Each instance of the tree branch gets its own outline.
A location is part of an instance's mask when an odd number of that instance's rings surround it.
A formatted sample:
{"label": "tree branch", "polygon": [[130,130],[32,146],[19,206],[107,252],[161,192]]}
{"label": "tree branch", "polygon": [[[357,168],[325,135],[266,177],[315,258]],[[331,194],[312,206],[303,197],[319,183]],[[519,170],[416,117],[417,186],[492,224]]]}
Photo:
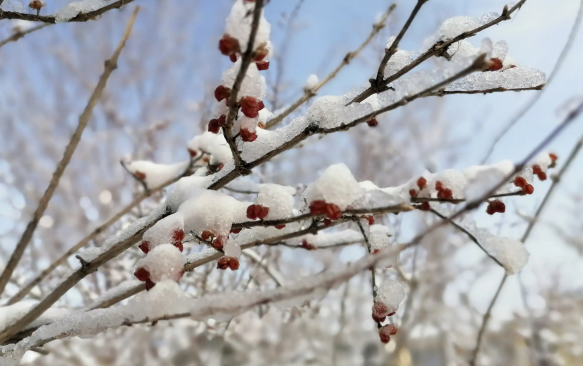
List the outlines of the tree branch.
{"label": "tree branch", "polygon": [[105,68],[83,112],[79,118],[78,126],[73,134],[61,160],[58,164],[49,185],[41,199],[38,206],[33,215],[33,217],[27,226],[4,270],[0,276],[0,295],[4,290],[7,283],[15,269],[33,235],[39,221],[45,211],[52,196],[58,185],[60,180],[76,149],[80,141],[82,134],[92,115],[93,109],[99,100],[106,85],[108,79],[111,74],[117,67],[117,60],[130,34],[138,12],[140,8],[137,7],[121,41],[110,59],[105,62]]}
{"label": "tree branch", "polygon": [[[16,42],[18,40],[22,38],[26,35],[37,31],[46,27],[50,25],[51,24],[42,24],[24,31],[17,31],[9,37],[2,41],[0,41],[0,48],[8,43],[12,42]],[[1,0],[0,3],[1,5]]]}
{"label": "tree branch", "polygon": [[351,103],[363,101],[370,96],[376,93],[375,89],[383,88],[415,68],[428,59],[434,56],[443,55],[452,44],[473,36],[480,32],[501,22],[510,19],[510,15],[519,9],[527,0],[521,0],[509,10],[508,6],[505,6],[500,16],[485,24],[472,30],[464,32],[457,36],[447,41],[439,41],[426,51],[410,63],[397,72],[376,85],[376,88],[370,87],[364,91],[352,100]]}
{"label": "tree branch", "polygon": [[[47,16],[7,11],[2,11],[0,8],[0,19],[17,19],[31,21],[35,21],[54,24],[57,23],[55,14]],[[80,13],[76,16],[66,22],[85,22],[94,18],[110,10],[119,8],[134,1],[135,0],[119,0],[101,8],[84,14]]]}
{"label": "tree branch", "polygon": [[373,25],[373,30],[361,45],[355,51],[347,53],[339,65],[323,80],[317,84],[314,88],[304,91],[304,94],[281,113],[266,123],[266,130],[273,127],[282,121],[289,115],[304,103],[317,94],[318,91],[338,74],[344,66],[348,65],[372,40],[385,26],[385,22],[396,7],[394,3],[387,10],[379,21]]}
{"label": "tree branch", "polygon": [[241,174],[247,174],[247,170],[243,169],[243,162],[240,156],[235,139],[231,131],[239,109],[238,100],[238,93],[245,77],[247,70],[253,59],[254,55],[254,46],[256,35],[258,30],[262,12],[263,0],[256,0],[254,8],[252,25],[246,50],[242,57],[240,68],[232,87],[229,99],[229,112],[227,118],[226,124],[223,128],[223,132],[233,155],[236,170],[241,172]]}

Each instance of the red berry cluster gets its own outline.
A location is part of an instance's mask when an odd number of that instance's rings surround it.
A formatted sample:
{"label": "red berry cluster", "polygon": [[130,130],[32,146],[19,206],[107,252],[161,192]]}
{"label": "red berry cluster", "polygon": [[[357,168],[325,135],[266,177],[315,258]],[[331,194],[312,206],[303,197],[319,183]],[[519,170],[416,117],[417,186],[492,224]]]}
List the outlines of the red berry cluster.
{"label": "red berry cluster", "polygon": [[422,177],[419,177],[416,183],[418,188],[419,188],[419,192],[415,189],[410,189],[409,192],[410,197],[416,197],[420,191],[421,191],[426,187],[427,183],[427,182],[426,178]]}
{"label": "red berry cluster", "polygon": [[238,269],[240,264],[238,259],[233,257],[224,256],[219,259],[217,263],[217,268],[222,270],[226,270],[228,268],[234,271]]}
{"label": "red berry cluster", "polygon": [[538,180],[545,181],[547,178],[547,174],[544,172],[542,170],[539,165],[533,165],[532,170],[533,168],[533,174],[538,175],[536,176],[540,179]]}
{"label": "red berry cluster", "polygon": [[366,121],[367,125],[370,127],[374,127],[378,126],[378,120],[374,117]]}
{"label": "red berry cluster", "polygon": [[371,226],[375,223],[375,221],[374,216],[370,215],[366,215],[362,217],[367,220],[370,227]]}
{"label": "red berry cluster", "polygon": [[305,238],[302,242],[302,247],[307,250],[316,250],[316,247],[312,244],[310,244]]}
{"label": "red berry cluster", "polygon": [[326,215],[327,218],[331,220],[339,220],[342,216],[342,212],[337,205],[332,203],[328,203],[324,200],[316,200],[310,203],[309,207],[311,215]]}
{"label": "red berry cluster", "polygon": [[549,153],[549,156],[551,160],[551,165],[548,167],[553,168],[556,166],[556,162],[558,158],[558,156],[557,155],[553,153]]}
{"label": "red berry cluster", "polygon": [[222,115],[217,119],[211,119],[209,122],[208,127],[208,131],[217,134],[219,133],[221,127],[224,127],[226,124],[226,115]]}
{"label": "red berry cluster", "polygon": [[392,335],[395,335],[397,332],[397,327],[393,324],[388,324],[379,329],[379,337],[382,343],[389,343]]}
{"label": "red berry cluster", "polygon": [[255,62],[257,67],[259,71],[266,70],[269,68],[269,61],[265,60],[269,52],[269,51],[266,46],[266,44],[262,44],[259,48],[255,50],[254,57],[253,61]]}
{"label": "red berry cluster", "polygon": [[497,71],[503,68],[503,62],[498,58],[491,58],[488,69],[488,70],[485,71]]}
{"label": "red berry cluster", "polygon": [[486,212],[490,215],[492,215],[497,212],[500,213],[504,213],[505,211],[505,205],[502,201],[498,200],[493,200],[488,202],[487,210]]}
{"label": "red berry cluster", "polygon": [[264,103],[260,100],[256,98],[249,96],[243,96],[239,101],[239,105],[241,106],[241,110],[244,115],[249,118],[256,118],[260,110],[264,109]]}
{"label": "red berry cluster", "polygon": [[[172,244],[176,247],[182,252],[184,248],[183,247],[183,243],[182,243],[185,237],[185,232],[181,229],[175,229],[172,234]],[[146,254],[152,249],[151,247],[151,243],[148,241],[142,241],[138,247],[142,250],[142,252]]]}
{"label": "red berry cluster", "polygon": [[270,208],[255,204],[251,204],[253,205],[248,206],[246,213],[247,218],[251,219],[252,220],[260,219],[261,220],[265,218],[269,213],[269,209]]}
{"label": "red berry cluster", "polygon": [[379,301],[375,301],[373,307],[372,312],[372,316],[373,320],[379,323],[380,323],[384,322],[387,316],[391,316],[394,315],[394,312],[391,312],[387,305],[382,302]]}
{"label": "red berry cluster", "polygon": [[437,181],[435,185],[435,189],[436,189],[438,193],[437,197],[440,199],[449,200],[453,200],[453,195],[451,189],[445,187],[441,181]]}
{"label": "red berry cluster", "polygon": [[530,184],[528,184],[528,183],[524,177],[520,176],[516,177],[514,181],[514,185],[522,189],[522,193],[531,195],[534,191],[534,187]]}

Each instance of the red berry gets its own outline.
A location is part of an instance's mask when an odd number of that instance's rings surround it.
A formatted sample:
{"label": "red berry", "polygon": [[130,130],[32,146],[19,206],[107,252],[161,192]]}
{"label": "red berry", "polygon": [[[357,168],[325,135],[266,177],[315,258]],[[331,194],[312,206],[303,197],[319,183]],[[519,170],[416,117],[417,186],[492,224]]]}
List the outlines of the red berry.
{"label": "red berry", "polygon": [[496,212],[493,207],[489,204],[487,207],[487,208],[486,212],[490,215],[492,215]]}
{"label": "red berry", "polygon": [[150,274],[149,271],[142,267],[139,268],[138,267],[134,273],[134,276],[140,281],[145,281],[149,279],[150,278]]}
{"label": "red berry", "polygon": [[144,181],[146,178],[146,174],[142,172],[138,171],[137,170],[134,174],[135,178],[141,181]]}
{"label": "red berry", "polygon": [[393,324],[389,324],[385,326],[388,330],[390,335],[396,335],[398,330],[396,326]]}
{"label": "red berry", "polygon": [[234,228],[236,229],[231,229],[231,231],[230,232],[234,234],[237,234],[241,232],[242,228]]}
{"label": "red berry", "polygon": [[245,96],[240,99],[239,103],[241,107],[241,111],[242,111],[244,115],[250,118],[256,118],[260,110],[264,108],[263,102],[253,97]]}
{"label": "red berry", "polygon": [[528,184],[525,178],[520,176],[517,176],[514,181],[514,185],[518,187],[523,188]]}
{"label": "red berry", "polygon": [[422,202],[420,206],[420,210],[425,211],[430,211],[431,208],[429,202]]}
{"label": "red berry", "polygon": [[188,150],[190,157],[196,157],[198,154],[199,153],[195,150],[189,149]]}
{"label": "red berry", "polygon": [[248,207],[246,211],[246,217],[252,220],[256,220],[258,218],[258,214],[260,214],[261,209],[259,205],[251,204],[253,205],[248,206]]}
{"label": "red berry", "polygon": [[215,236],[214,233],[208,230],[204,230],[201,234],[201,238],[203,241],[207,241],[211,238]]}
{"label": "red berry", "polygon": [[267,55],[268,55],[269,51],[265,46],[265,43],[255,50],[254,58],[253,61],[258,62],[260,62],[264,60]]}
{"label": "red berry", "polygon": [[323,221],[324,227],[329,227],[332,223],[332,222],[329,218],[325,218]]}
{"label": "red berry", "polygon": [[238,270],[240,265],[238,258],[230,257],[229,264],[229,268],[233,271]]}
{"label": "red berry", "polygon": [[148,280],[145,281],[145,289],[148,291],[154,287],[155,285],[155,283],[148,279]]}
{"label": "red berry", "polygon": [[173,242],[182,242],[184,239],[185,238],[185,234],[183,230],[181,229],[178,229],[174,230],[172,237]]}
{"label": "red berry", "polygon": [[410,197],[412,197],[412,198],[417,196],[417,191],[414,189],[410,189],[409,192]]}
{"label": "red berry", "polygon": [[438,191],[440,191],[444,189],[443,183],[441,181],[437,181],[435,184],[435,189]]}
{"label": "red berry", "polygon": [[337,220],[341,218],[342,216],[342,212],[338,206],[334,204],[327,204],[326,209],[326,216],[331,220]]}
{"label": "red berry", "polygon": [[327,203],[323,200],[316,200],[311,202],[309,207],[311,215],[322,215],[326,213],[327,205]]}
{"label": "red berry", "polygon": [[229,58],[231,62],[235,63],[237,60],[237,56],[236,54],[233,54],[229,55]]}
{"label": "red berry", "polygon": [[260,210],[257,216],[259,219],[263,220],[269,213],[269,208],[267,207],[259,206],[260,208]]}
{"label": "red berry", "polygon": [[215,249],[220,250],[223,248],[223,239],[220,237],[218,237],[213,240],[212,245]]}
{"label": "red berry", "polygon": [[374,117],[366,121],[367,125],[370,127],[374,127],[378,126],[378,120]]}
{"label": "red berry", "polygon": [[316,248],[315,246],[309,243],[308,242],[305,238],[302,242],[302,247],[307,250],[315,250]]}
{"label": "red berry", "polygon": [[218,120],[217,118],[217,123],[219,127],[224,127],[226,124],[226,115],[222,114],[224,115],[219,116]]}
{"label": "red berry", "polygon": [[495,71],[499,70],[503,68],[503,64],[502,61],[498,58],[491,58],[490,63],[490,65],[488,69],[490,71]]}
{"label": "red berry", "polygon": [[209,122],[208,127],[208,131],[213,133],[218,134],[220,130],[219,122],[218,119],[211,119]]}
{"label": "red berry", "polygon": [[142,241],[142,242],[139,246],[139,247],[143,252],[143,253],[147,254],[149,252],[150,248],[150,242],[146,241]]}
{"label": "red berry", "polygon": [[549,153],[549,156],[552,162],[557,162],[555,161],[559,158],[558,157],[557,155],[553,153]]}
{"label": "red berry", "polygon": [[227,34],[226,34],[220,39],[219,44],[219,49],[222,54],[228,56],[233,55],[240,51],[240,47],[239,43],[237,39]]}
{"label": "red berry", "polygon": [[533,168],[533,174],[538,175],[541,171],[542,173],[542,171],[539,165],[533,165],[532,170]]}
{"label": "red berry", "polygon": [[373,305],[372,311],[373,317],[377,319],[384,318],[387,316],[390,311],[390,310],[387,306],[387,305],[382,302],[378,301],[375,301]]}
{"label": "red berry", "polygon": [[182,243],[180,242],[175,242],[173,245],[179,249],[181,253],[182,251],[183,253],[184,248]]}
{"label": "red berry", "polygon": [[257,139],[257,135],[256,132],[252,132],[246,129],[241,129],[240,131],[241,139],[245,142],[252,142],[256,140]]}
{"label": "red berry", "polygon": [[372,254],[376,254],[380,253],[380,249],[374,249],[372,253]]}
{"label": "red berry", "polygon": [[547,175],[546,173],[541,171],[537,175],[539,179],[539,180],[544,181],[547,179]]}
{"label": "red berry", "polygon": [[534,191],[534,187],[530,184],[525,185],[522,189],[524,193],[529,195],[533,193]]}
{"label": "red berry", "polygon": [[270,62],[268,61],[262,61],[260,62],[256,62],[256,65],[259,71],[267,70],[269,68],[270,64]]}
{"label": "red berry", "polygon": [[420,177],[417,181],[417,185],[420,190],[423,190],[426,186],[427,182],[426,178],[422,177]]}
{"label": "red berry", "polygon": [[440,199],[449,200],[453,199],[453,197],[451,189],[445,188],[443,189],[438,191],[438,198]]}
{"label": "red berry", "polygon": [[284,224],[278,224],[280,225],[276,225],[275,228],[280,230],[284,228],[285,228],[286,225]]}
{"label": "red berry", "polygon": [[217,166],[217,171],[223,170],[221,169],[224,167],[224,163],[223,165],[222,163]]}
{"label": "red berry", "polygon": [[488,201],[487,213],[491,215],[492,215],[497,212],[500,213],[504,213],[505,211],[505,205],[502,201],[498,200]]}
{"label": "red berry", "polygon": [[375,222],[374,216],[370,215],[366,215],[368,216],[365,216],[368,221],[369,226],[370,225],[373,225]]}
{"label": "red berry", "polygon": [[215,89],[214,93],[215,97],[218,102],[222,101],[223,99],[227,99],[229,98],[231,93],[231,89],[226,87],[222,85],[220,85]]}
{"label": "red berry", "polygon": [[222,257],[218,260],[217,264],[217,268],[222,270],[226,270],[229,266],[229,257]]}
{"label": "red berry", "polygon": [[383,327],[379,329],[379,337],[382,343],[389,343],[391,338],[390,337],[390,330],[387,326],[383,326]]}

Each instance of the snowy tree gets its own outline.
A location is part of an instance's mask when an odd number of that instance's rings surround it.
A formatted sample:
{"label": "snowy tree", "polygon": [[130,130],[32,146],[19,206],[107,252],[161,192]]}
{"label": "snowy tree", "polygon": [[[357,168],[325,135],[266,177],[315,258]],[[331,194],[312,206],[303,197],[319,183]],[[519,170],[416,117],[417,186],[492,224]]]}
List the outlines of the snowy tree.
{"label": "snowy tree", "polygon": [[[13,19],[11,33],[0,47],[67,22],[89,27],[110,27],[119,39],[112,53],[110,45],[94,45],[110,55],[96,84],[81,67],[95,71],[98,64],[57,48],[51,51],[71,73],[78,74],[83,92],[55,83],[53,97],[25,89],[6,94],[8,100],[42,100],[23,117],[6,108],[1,118],[12,121],[30,119],[35,132],[12,123],[1,126],[7,154],[0,167],[5,177],[0,193],[11,196],[14,207],[34,202],[34,209],[19,218],[5,237],[15,239],[2,248],[0,283],[0,365],[14,365],[20,362],[78,364],[89,358],[96,364],[382,364],[406,364],[419,345],[412,341],[428,330],[446,335],[434,340],[443,351],[443,364],[496,364],[516,359],[497,350],[496,339],[485,334],[491,309],[480,315],[466,300],[455,310],[443,303],[442,294],[463,269],[454,258],[468,241],[485,255],[472,271],[477,277],[493,264],[503,271],[503,280],[520,272],[530,259],[525,243],[555,185],[580,149],[580,142],[562,166],[558,155],[547,150],[549,143],[579,116],[583,104],[575,103],[559,125],[532,149],[524,149],[522,160],[473,165],[458,169],[434,169],[428,152],[448,143],[447,128],[438,118],[440,101],[426,107],[430,115],[411,120],[397,113],[422,100],[448,96],[532,91],[540,93],[547,81],[544,73],[508,56],[509,46],[504,40],[478,39],[481,32],[514,18],[526,0],[480,17],[459,16],[448,19],[414,51],[403,50],[401,41],[428,0],[417,0],[409,16],[394,30],[387,26],[396,8],[390,5],[356,49],[345,54],[328,76],[306,72],[307,80],[299,83],[299,97],[282,102],[282,77],[289,38],[279,52],[271,37],[281,30],[290,35],[302,1],[297,3],[283,26],[273,27],[264,9],[272,4],[266,0],[236,0],[228,3],[230,9],[217,46],[198,52],[201,72],[220,73],[220,80],[205,80],[208,91],[190,111],[177,102],[189,81],[171,66],[180,56],[143,61],[138,50],[149,47],[146,37],[121,66],[140,8],[131,0],[85,0],[66,4],[47,16],[47,4],[34,0],[25,6],[14,0],[0,1],[0,19]],[[534,361],[557,362],[548,351],[556,343],[580,360],[583,352],[575,349],[576,330],[569,331],[571,342],[553,339],[560,320],[577,318],[577,310],[564,307],[560,297],[555,302],[563,315],[532,314],[519,316],[513,325],[531,345]],[[373,77],[341,95],[321,95],[321,90],[378,38],[382,44]],[[508,203],[538,195],[543,200],[522,237],[497,233],[488,226],[489,217],[504,217]],[[183,130],[170,131],[168,120],[187,119],[200,118],[202,131],[187,140]],[[342,155],[340,142],[315,151],[319,140],[345,135],[351,129],[355,153]],[[412,166],[410,158],[398,150],[424,137],[423,169]],[[76,120],[65,112],[67,97],[89,93],[84,109]],[[48,140],[46,120],[66,119],[66,126],[50,125],[59,134]],[[45,153],[57,163],[49,180],[40,157]],[[203,4],[178,5],[183,22]],[[44,188],[24,184],[32,173],[45,183]],[[88,195],[106,205],[114,201],[118,210],[97,208]],[[118,146],[135,145],[134,156],[122,156]],[[423,137],[402,131],[421,126],[428,133]],[[77,36],[93,47],[96,38],[81,31]],[[536,187],[549,179],[553,182],[546,196]],[[89,220],[72,212],[72,206],[82,205]],[[91,231],[88,224],[103,216],[109,218]],[[148,68],[157,68],[157,77],[147,80]],[[222,71],[219,56],[224,56],[231,63]],[[330,159],[333,154],[359,163]],[[123,33],[118,23],[130,18]],[[119,8],[115,24],[108,16]],[[163,31],[143,29],[152,37]],[[147,120],[147,129],[132,121]],[[402,222],[409,217],[417,218],[416,224]],[[120,76],[115,89],[106,86]],[[31,134],[40,145],[28,144]],[[122,99],[126,108],[115,108]],[[94,119],[100,128],[89,128]]]}

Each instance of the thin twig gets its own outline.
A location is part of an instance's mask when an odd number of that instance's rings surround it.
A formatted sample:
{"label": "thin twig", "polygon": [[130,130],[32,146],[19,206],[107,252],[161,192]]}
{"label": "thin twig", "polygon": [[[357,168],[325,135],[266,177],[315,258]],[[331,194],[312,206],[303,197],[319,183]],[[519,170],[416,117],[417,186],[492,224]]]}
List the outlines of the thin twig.
{"label": "thin twig", "polygon": [[470,232],[462,226],[450,219],[446,216],[433,209],[430,209],[431,212],[452,225],[459,230],[465,233],[481,250],[500,266],[504,268],[503,264],[499,260],[493,256],[484,248],[476,237]]}
{"label": "thin twig", "polygon": [[509,16],[519,9],[527,0],[520,0],[517,4],[510,8],[505,6],[500,16],[481,26],[471,30],[464,32],[449,40],[445,41],[439,41],[426,51],[410,63],[394,74],[385,79],[384,79],[373,88],[372,86],[368,88],[352,100],[351,103],[358,102],[362,102],[370,96],[376,94],[376,90],[385,86],[398,79],[430,58],[436,56],[445,55],[449,47],[453,44],[465,39],[473,36],[482,31],[503,21],[511,19]]}
{"label": "thin twig", "polygon": [[[117,67],[117,60],[129,37],[139,11],[138,6],[132,16],[121,41],[115,50],[111,58],[105,62],[105,68],[94,91],[91,96],[85,109],[79,120],[79,124],[66,150],[63,158],[54,174],[49,187],[42,198],[32,220],[24,233],[0,278],[0,294],[4,288],[22,255],[52,195],[65,168],[69,162],[74,151],[79,142],[81,135],[91,116],[94,107],[97,103],[106,85],[108,78]],[[97,269],[101,262],[99,257],[87,268],[83,267],[67,280],[25,316],[11,326],[3,330],[0,334],[0,340],[4,340],[38,317],[72,286],[88,274]],[[107,255],[102,260],[109,260]],[[133,237],[127,240],[132,241]]]}
{"label": "thin twig", "polygon": [[[423,5],[430,0],[417,0],[417,3],[411,13],[409,17],[405,23],[403,27],[389,48],[385,50],[385,54],[379,66],[376,79],[371,79],[371,86],[379,85],[383,82],[384,76],[384,71],[387,65],[391,58],[398,50],[400,42],[412,23],[414,19]],[[380,89],[376,91],[378,93],[386,90],[386,84],[384,87],[385,89]]]}
{"label": "thin twig", "polygon": [[114,52],[111,58],[105,62],[105,69],[98,82],[83,112],[79,118],[79,123],[66,148],[62,159],[58,164],[48,187],[42,197],[31,219],[15,248],[4,270],[0,276],[0,295],[4,290],[7,283],[15,269],[31,239],[40,219],[45,211],[54,192],[58,186],[59,182],[79,143],[83,132],[89,121],[92,115],[93,109],[98,102],[106,86],[108,78],[117,67],[117,60],[129,36],[139,9],[137,7],[122,40]]}
{"label": "thin twig", "polygon": [[341,70],[345,66],[360,53],[385,26],[386,21],[397,5],[393,4],[387,10],[379,21],[373,25],[373,30],[365,40],[355,51],[347,53],[341,62],[330,74],[311,89],[305,90],[303,95],[277,116],[266,123],[266,129],[272,128],[279,123],[304,103],[317,94],[317,93],[322,87],[336,76]]}
{"label": "thin twig", "polygon": [[[544,209],[550,200],[553,193],[560,182],[561,178],[568,169],[580,151],[583,145],[583,136],[582,136],[571,151],[565,163],[556,176],[552,177],[552,182],[546,194],[529,223],[521,239],[521,241],[525,244]],[[472,353],[472,357],[470,361],[470,366],[475,366],[484,333],[491,315],[492,308],[495,304],[508,276],[509,275],[505,274],[498,286],[497,290],[489,305],[487,310],[482,319],[482,323],[479,330],[476,342],[476,345]]]}
{"label": "thin twig", "polygon": [[[68,22],[85,22],[93,19],[112,9],[118,9],[125,5],[135,1],[133,0],[118,0],[106,6],[91,12],[85,13],[80,12],[79,14],[67,21]],[[46,16],[24,13],[0,10],[0,19],[17,19],[31,21],[37,21],[47,23],[57,23],[56,16],[54,15]]]}
{"label": "thin twig", "polygon": [[[372,291],[373,303],[376,301],[377,295],[376,276],[375,271],[375,267],[371,267],[370,269],[371,273],[371,287]],[[359,228],[361,233],[363,236],[367,249],[368,253],[371,254],[372,252],[372,248],[368,237],[360,220],[355,220]],[[382,328],[382,326],[381,322],[375,321],[378,329]]]}
{"label": "thin twig", "polygon": [[[439,96],[439,97],[447,95],[460,94],[486,94],[502,92],[510,92],[508,91],[516,92],[536,90],[543,90],[547,84],[544,83],[542,84],[530,87],[520,88],[513,88],[509,89],[502,87],[493,88],[489,89],[475,90],[464,91],[460,90],[453,90],[449,91],[444,89],[439,90],[431,94],[434,96]],[[538,96],[542,93],[537,93]]]}
{"label": "thin twig", "polygon": [[23,298],[37,285],[51,273],[69,257],[75,253],[100,234],[128,213],[145,199],[162,190],[168,186],[176,182],[188,174],[191,166],[196,160],[193,160],[187,169],[179,176],[174,178],[159,186],[152,189],[146,190],[110,219],[95,229],[88,235],[82,239],[68,250],[44,270],[24,287],[7,302],[7,305],[13,304],[19,301]]}
{"label": "thin twig", "polygon": [[[567,40],[546,82],[547,85],[551,83],[561,68],[571,49],[579,29],[583,15],[583,1],[581,1],[579,7],[576,18],[572,26]],[[486,162],[493,152],[495,148],[500,141],[512,127],[516,125],[537,103],[544,93],[545,88],[543,91],[534,95],[531,99],[505,126],[495,138],[490,146],[488,151],[482,160],[482,165]]]}
{"label": "thin twig", "polygon": [[[18,31],[14,32],[11,36],[2,41],[0,41],[0,48],[8,43],[13,42],[15,42],[20,39],[26,35],[37,31],[46,27],[50,25],[51,24],[44,24],[37,26],[24,31]],[[1,0],[0,3],[1,5]]]}
{"label": "thin twig", "polygon": [[237,115],[239,107],[238,102],[238,93],[246,74],[247,70],[253,59],[254,55],[254,44],[262,14],[263,0],[255,0],[254,5],[253,18],[249,37],[246,50],[242,57],[240,68],[232,87],[230,96],[228,100],[229,106],[229,110],[226,123],[223,128],[223,132],[231,150],[234,160],[236,170],[240,171],[242,174],[246,174],[248,170],[244,170],[243,163],[238,150],[236,142],[231,130]]}

